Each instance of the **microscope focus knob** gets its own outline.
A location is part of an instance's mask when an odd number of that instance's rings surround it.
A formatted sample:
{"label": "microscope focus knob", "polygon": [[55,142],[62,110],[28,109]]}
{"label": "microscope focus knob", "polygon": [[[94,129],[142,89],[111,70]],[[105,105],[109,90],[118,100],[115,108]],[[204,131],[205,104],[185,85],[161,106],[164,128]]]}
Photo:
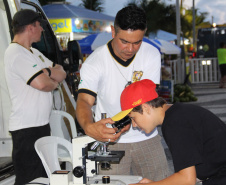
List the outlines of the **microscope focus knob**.
{"label": "microscope focus knob", "polygon": [[84,170],[82,166],[78,166],[74,168],[73,173],[75,177],[79,178],[83,176],[84,172]]}

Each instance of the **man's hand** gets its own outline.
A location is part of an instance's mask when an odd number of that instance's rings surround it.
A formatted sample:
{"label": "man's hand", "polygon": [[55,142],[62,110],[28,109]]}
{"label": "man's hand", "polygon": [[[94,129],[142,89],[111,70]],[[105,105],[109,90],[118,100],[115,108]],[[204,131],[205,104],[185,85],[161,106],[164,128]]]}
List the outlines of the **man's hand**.
{"label": "man's hand", "polygon": [[108,119],[103,119],[99,121],[94,123],[88,124],[87,125],[84,129],[85,133],[91,137],[99,141],[104,142],[114,142],[119,138],[122,133],[122,131],[116,134],[116,132],[115,128],[109,128],[105,125],[108,123],[112,124],[115,122],[110,118],[106,118]]}
{"label": "man's hand", "polygon": [[50,71],[51,69],[51,74],[50,78],[58,82],[62,82],[66,77],[66,73],[61,65],[56,64],[54,67],[49,67]]}

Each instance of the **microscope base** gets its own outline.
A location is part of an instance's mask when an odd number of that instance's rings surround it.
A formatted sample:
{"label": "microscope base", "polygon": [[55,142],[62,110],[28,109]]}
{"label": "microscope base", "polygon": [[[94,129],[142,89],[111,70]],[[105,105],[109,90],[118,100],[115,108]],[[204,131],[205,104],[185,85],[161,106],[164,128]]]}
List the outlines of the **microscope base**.
{"label": "microscope base", "polygon": [[[133,183],[137,183],[143,178],[140,176],[133,176],[127,175],[129,176],[123,175],[109,175],[110,177],[110,183],[106,184],[109,185],[128,185]],[[96,175],[96,176],[89,178],[88,177],[88,181],[87,185],[97,185],[95,184],[102,185],[107,185],[102,183],[102,177],[105,175]],[[47,178],[38,178],[30,182],[34,185],[39,185],[41,183],[45,184],[49,184],[50,180]],[[70,181],[68,185],[84,185],[82,184],[74,184],[71,182]],[[53,184],[56,185],[58,184]],[[35,184],[36,183],[38,184]]]}

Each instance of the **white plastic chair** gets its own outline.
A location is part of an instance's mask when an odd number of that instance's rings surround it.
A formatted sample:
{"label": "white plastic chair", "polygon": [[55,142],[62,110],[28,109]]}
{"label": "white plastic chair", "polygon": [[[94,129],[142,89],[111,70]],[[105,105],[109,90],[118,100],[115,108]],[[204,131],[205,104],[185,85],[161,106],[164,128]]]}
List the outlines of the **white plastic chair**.
{"label": "white plastic chair", "polygon": [[70,114],[64,111],[58,110],[52,110],[50,117],[50,121],[51,133],[52,136],[56,136],[59,137],[64,138],[71,142],[72,141],[69,133],[65,123],[63,119],[64,117],[67,118],[70,124],[71,131],[72,135],[73,138],[77,137],[77,133],[76,126],[74,119]]}
{"label": "white plastic chair", "polygon": [[70,156],[72,162],[72,143],[63,138],[52,136],[47,136],[39,139],[35,142],[35,149],[40,158],[48,176],[49,177],[53,172],[57,170],[61,170],[61,169],[58,157],[58,153],[57,151],[59,147],[63,148],[67,150]]}
{"label": "white plastic chair", "polygon": [[[77,133],[76,126],[74,119],[70,114],[64,111],[60,110],[52,110],[50,117],[50,123],[51,131],[51,135],[54,136],[66,139],[67,140],[72,143],[72,139],[67,128],[63,118],[67,118],[70,124],[72,136],[73,138],[77,137]],[[66,169],[71,169],[72,160],[68,152],[68,151],[61,147],[60,146],[57,150],[58,156],[58,160],[66,163]]]}

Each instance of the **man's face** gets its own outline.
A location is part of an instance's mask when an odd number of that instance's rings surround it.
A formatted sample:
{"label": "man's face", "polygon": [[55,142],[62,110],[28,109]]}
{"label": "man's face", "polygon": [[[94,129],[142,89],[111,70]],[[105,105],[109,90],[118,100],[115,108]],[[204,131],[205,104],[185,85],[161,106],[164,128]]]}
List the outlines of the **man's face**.
{"label": "man's face", "polygon": [[114,28],[112,25],[112,35],[113,39],[112,44],[113,50],[116,55],[117,56],[124,61],[126,61],[134,56],[138,51],[141,45],[145,31],[138,30],[132,31],[134,30],[124,30],[118,29],[120,30],[116,33]]}
{"label": "man's face", "polygon": [[34,29],[33,30],[34,36],[33,34],[34,38],[34,42],[39,42],[41,40],[41,36],[43,29],[39,21],[36,21],[34,25]]}

